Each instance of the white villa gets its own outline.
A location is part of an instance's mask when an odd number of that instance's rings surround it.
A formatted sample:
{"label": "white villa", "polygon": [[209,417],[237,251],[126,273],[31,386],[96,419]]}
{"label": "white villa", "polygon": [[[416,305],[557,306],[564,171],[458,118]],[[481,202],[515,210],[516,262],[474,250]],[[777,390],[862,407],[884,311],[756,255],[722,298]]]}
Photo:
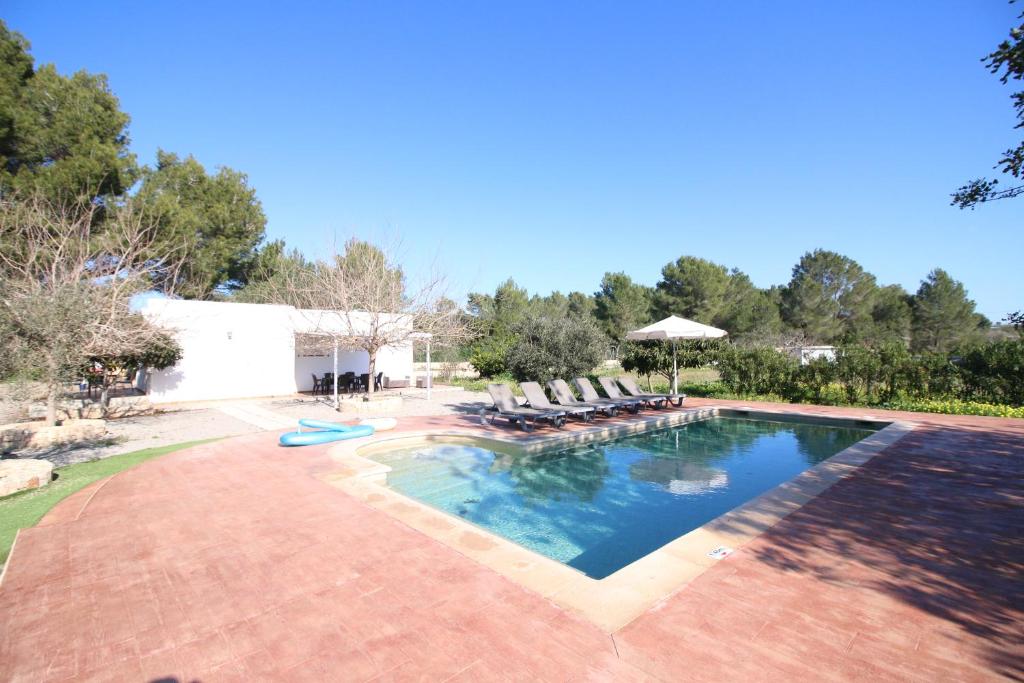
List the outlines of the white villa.
{"label": "white villa", "polygon": [[[313,389],[313,376],[335,371],[334,340],[350,328],[342,319],[352,319],[357,330],[361,320],[369,321],[367,314],[301,310],[287,306],[151,298],[140,305],[140,312],[155,323],[173,331],[183,351],[181,360],[171,368],[141,373],[136,385],[148,394],[152,403],[163,403],[289,395]],[[392,380],[413,380],[413,349],[411,344],[398,347],[385,347],[377,353],[376,370]],[[368,355],[365,351],[346,348],[343,342],[337,353],[337,372],[368,373]],[[409,324],[396,315],[388,323],[396,325]]]}

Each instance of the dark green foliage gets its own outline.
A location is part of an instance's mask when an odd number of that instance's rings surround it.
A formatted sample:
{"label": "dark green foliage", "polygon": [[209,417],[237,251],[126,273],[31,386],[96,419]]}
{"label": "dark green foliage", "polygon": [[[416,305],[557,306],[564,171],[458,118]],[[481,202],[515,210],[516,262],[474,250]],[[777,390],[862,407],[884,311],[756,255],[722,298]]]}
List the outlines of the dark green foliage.
{"label": "dark green foliage", "polygon": [[899,285],[889,285],[878,289],[875,294],[873,307],[871,313],[872,325],[871,329],[858,336],[863,340],[877,343],[889,341],[899,341],[905,343],[909,343],[911,339],[911,327],[913,298]]}
{"label": "dark green foliage", "polygon": [[151,369],[160,370],[169,368],[181,360],[183,351],[172,335],[162,334],[150,339],[146,349],[139,353],[122,359],[126,365],[143,366]]}
{"label": "dark green foliage", "polygon": [[591,317],[595,315],[595,302],[593,297],[578,291],[573,291],[568,296],[568,310],[569,314],[579,317]]}
{"label": "dark green foliage", "polygon": [[188,298],[205,298],[219,288],[232,286],[250,279],[257,246],[263,239],[266,220],[260,203],[244,174],[222,167],[215,174],[209,175],[200,163],[191,156],[184,159],[161,150],[158,154],[156,169],[146,169],[138,197],[154,221],[158,222],[162,243],[186,250],[185,266],[175,281],[161,283],[164,288],[174,288],[177,293]]}
{"label": "dark green foliage", "polygon": [[605,273],[602,279],[600,289],[594,294],[594,315],[600,327],[610,339],[617,343],[623,341],[626,333],[643,326],[651,322],[651,306],[652,292],[650,288],[634,283],[630,277],[623,273]]}
{"label": "dark green foliage", "polygon": [[946,352],[956,346],[977,338],[982,330],[988,327],[988,321],[975,312],[975,303],[968,298],[964,286],[941,269],[935,269],[924,280],[913,300],[913,316],[912,321],[913,341],[912,345],[915,350]]}
{"label": "dark green foliage", "polygon": [[483,377],[493,377],[503,374],[507,371],[506,355],[508,351],[509,344],[493,342],[485,346],[479,346],[473,349],[469,361],[475,370]]}
{"label": "dark green foliage", "polygon": [[123,194],[134,182],[138,171],[134,155],[129,152],[127,129],[129,118],[120,108],[118,100],[110,90],[105,76],[80,71],[70,76],[61,76],[51,64],[34,68],[27,41],[0,22],[0,190],[26,194],[37,192],[52,200],[71,201],[84,197],[104,199]]}
{"label": "dark green foliage", "polygon": [[[1018,81],[1024,79],[1024,23],[1019,26],[1011,28],[1008,39],[999,44],[996,50],[982,60],[993,75],[1002,72],[1000,80],[1005,85],[1011,80]],[[998,199],[1011,198],[1024,193],[1024,185],[1017,185],[1004,189],[998,189],[998,179],[976,179],[961,187],[952,196],[952,205],[962,208],[974,208],[977,204]],[[997,164],[1001,172],[1015,178],[1020,178],[1024,169],[1024,141],[1016,146],[1005,151]],[[1011,96],[1018,120],[1017,129],[1024,127],[1024,91],[1016,91]]]}
{"label": "dark green foliage", "polygon": [[1024,311],[1016,311],[1006,315],[1005,322],[1012,326],[1019,332],[1024,333]]}
{"label": "dark green foliage", "polygon": [[670,380],[672,376],[672,354],[670,345],[659,341],[626,341],[620,349],[619,360],[622,367],[626,372],[634,372],[649,379],[653,375],[660,375]]}
{"label": "dark green foliage", "polygon": [[662,278],[656,286],[655,305],[659,317],[675,315],[711,325],[726,306],[726,296],[730,280],[729,272],[725,267],[702,258],[691,256],[683,256],[662,268]]}
{"label": "dark green foliage", "polygon": [[[623,369],[647,377],[649,382],[652,375],[659,375],[670,381],[673,377],[673,350],[672,343],[667,341],[628,341],[623,344],[619,357],[620,363]],[[697,339],[689,340],[681,339],[676,342],[676,364],[679,369],[707,367],[717,360],[719,352],[724,347],[719,339]]]}
{"label": "dark green foliage", "polygon": [[834,382],[837,377],[836,366],[835,362],[825,357],[817,357],[800,366],[794,376],[795,382],[799,391],[804,395],[812,399],[815,404],[823,404],[823,391]]}
{"label": "dark green foliage", "polygon": [[1005,340],[976,346],[963,351],[958,365],[964,386],[963,397],[971,400],[996,404],[1024,405],[1024,340]]}
{"label": "dark green foliage", "polygon": [[836,365],[836,377],[842,383],[847,402],[852,404],[863,401],[870,401],[881,376],[881,361],[878,354],[873,350],[861,345],[848,345],[837,350]]}
{"label": "dark green foliage", "polygon": [[766,347],[745,348],[731,347],[724,350],[719,354],[718,369],[723,383],[733,392],[743,395],[765,395],[788,396],[792,390],[794,376],[798,367],[797,361],[789,355]]}
{"label": "dark green foliage", "polygon": [[780,313],[778,292],[771,290],[762,290],[755,287],[747,275],[737,270],[732,270],[726,292],[722,309],[712,320],[713,325],[729,332],[733,339],[742,339],[755,335],[765,336],[780,333],[783,327]]}
{"label": "dark green foliage", "polygon": [[564,319],[527,318],[515,328],[515,340],[506,354],[507,368],[518,381],[537,381],[542,384],[554,378],[570,378],[588,373],[604,359],[607,350],[605,337],[593,321],[572,317]]}
{"label": "dark green foliage", "polygon": [[804,255],[793,270],[791,281],[782,294],[782,312],[784,320],[791,326],[801,330],[812,340],[819,343],[832,343],[845,339],[856,339],[871,325],[876,287],[875,278],[853,260],[837,253],[820,249]]}

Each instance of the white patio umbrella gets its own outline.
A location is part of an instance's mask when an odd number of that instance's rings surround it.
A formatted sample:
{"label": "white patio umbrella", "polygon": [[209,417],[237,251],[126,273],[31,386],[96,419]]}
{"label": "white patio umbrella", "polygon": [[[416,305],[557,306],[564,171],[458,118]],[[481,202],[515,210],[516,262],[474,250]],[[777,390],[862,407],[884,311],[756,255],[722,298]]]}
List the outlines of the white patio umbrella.
{"label": "white patio umbrella", "polygon": [[678,372],[676,354],[676,339],[696,339],[719,338],[727,335],[726,331],[673,315],[660,321],[639,329],[627,333],[626,338],[633,341],[654,340],[671,340],[673,349],[673,378],[672,393],[678,393]]}

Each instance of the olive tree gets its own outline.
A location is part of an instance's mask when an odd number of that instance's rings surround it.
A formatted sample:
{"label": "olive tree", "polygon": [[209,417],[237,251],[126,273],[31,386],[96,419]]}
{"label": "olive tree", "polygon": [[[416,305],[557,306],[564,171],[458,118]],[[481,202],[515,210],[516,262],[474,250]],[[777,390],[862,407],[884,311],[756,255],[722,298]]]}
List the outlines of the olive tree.
{"label": "olive tree", "polygon": [[507,353],[507,364],[509,370],[518,381],[537,381],[543,383],[556,378],[570,378],[591,372],[605,357],[607,349],[605,336],[591,319],[572,317],[557,319],[546,317],[525,318],[516,328],[516,338]]}
{"label": "olive tree", "polygon": [[15,372],[40,380],[47,388],[47,423],[55,424],[57,401],[65,384],[76,381],[94,358],[124,357],[147,352],[157,340],[167,340],[168,331],[155,326],[132,309],[132,297],[150,288],[155,274],[175,269],[179,263],[173,251],[158,257],[154,252],[156,237],[155,223],[130,201],[118,205],[106,204],[102,230],[97,232],[93,213],[100,209],[90,200],[59,203],[36,194],[26,198],[7,199],[0,204],[0,349]]}
{"label": "olive tree", "polygon": [[[470,337],[464,314],[447,296],[445,277],[432,272],[414,282],[409,279],[395,256],[396,248],[382,248],[364,241],[353,239],[346,243],[343,251],[334,253],[329,259],[313,261],[294,259],[279,264],[281,268],[253,296],[264,302],[290,305],[297,308],[308,333],[305,347],[322,349],[329,347],[362,350],[368,354],[368,375],[375,377],[378,353],[384,348],[408,346],[421,335],[430,334],[432,342],[442,346],[456,344]],[[369,381],[368,392],[374,392],[374,381]]]}

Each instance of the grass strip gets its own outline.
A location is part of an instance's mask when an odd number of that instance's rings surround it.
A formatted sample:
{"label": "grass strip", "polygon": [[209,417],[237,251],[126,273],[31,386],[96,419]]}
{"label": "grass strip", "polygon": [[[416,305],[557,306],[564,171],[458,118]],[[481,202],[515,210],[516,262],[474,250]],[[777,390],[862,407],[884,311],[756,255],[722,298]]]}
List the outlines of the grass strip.
{"label": "grass strip", "polygon": [[133,467],[147,460],[218,439],[206,439],[144,449],[97,460],[55,468],[56,479],[46,486],[19,492],[0,499],[0,567],[5,563],[18,530],[34,526],[50,510],[62,500],[94,482]]}

